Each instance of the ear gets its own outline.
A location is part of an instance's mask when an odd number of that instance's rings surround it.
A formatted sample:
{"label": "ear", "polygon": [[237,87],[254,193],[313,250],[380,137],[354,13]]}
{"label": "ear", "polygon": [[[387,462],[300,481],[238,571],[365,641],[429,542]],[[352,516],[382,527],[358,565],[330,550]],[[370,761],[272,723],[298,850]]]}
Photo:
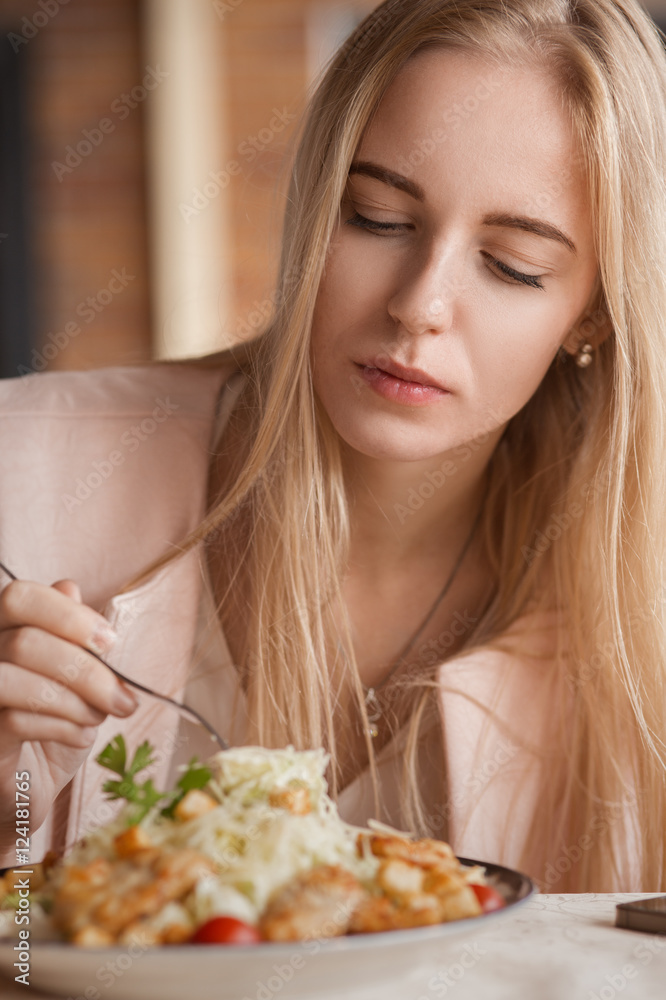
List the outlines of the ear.
{"label": "ear", "polygon": [[613,331],[612,323],[606,306],[599,276],[587,305],[571,328],[560,349],[568,355],[576,355],[583,344],[589,343],[595,351],[607,338]]}

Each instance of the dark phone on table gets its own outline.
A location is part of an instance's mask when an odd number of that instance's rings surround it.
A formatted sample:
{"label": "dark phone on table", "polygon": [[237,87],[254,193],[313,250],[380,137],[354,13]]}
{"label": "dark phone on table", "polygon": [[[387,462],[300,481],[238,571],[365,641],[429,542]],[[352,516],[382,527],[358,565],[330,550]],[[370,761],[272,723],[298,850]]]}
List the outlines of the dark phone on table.
{"label": "dark phone on table", "polygon": [[616,926],[636,930],[659,934],[666,934],[666,895],[618,904],[616,908]]}

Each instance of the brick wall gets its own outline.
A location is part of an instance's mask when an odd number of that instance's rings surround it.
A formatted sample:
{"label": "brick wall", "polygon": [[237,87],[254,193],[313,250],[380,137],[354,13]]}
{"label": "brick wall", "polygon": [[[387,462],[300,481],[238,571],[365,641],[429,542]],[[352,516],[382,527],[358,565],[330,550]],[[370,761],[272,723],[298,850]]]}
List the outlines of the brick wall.
{"label": "brick wall", "polygon": [[138,25],[138,0],[71,0],[62,6],[55,0],[4,0],[0,9],[0,42],[17,50],[15,58],[29,60],[29,114],[34,157],[30,181],[36,279],[34,284],[39,342],[33,367],[80,368],[136,361],[150,356],[150,334],[145,225],[141,104],[132,110],[122,97],[140,82],[145,70],[141,64]]}

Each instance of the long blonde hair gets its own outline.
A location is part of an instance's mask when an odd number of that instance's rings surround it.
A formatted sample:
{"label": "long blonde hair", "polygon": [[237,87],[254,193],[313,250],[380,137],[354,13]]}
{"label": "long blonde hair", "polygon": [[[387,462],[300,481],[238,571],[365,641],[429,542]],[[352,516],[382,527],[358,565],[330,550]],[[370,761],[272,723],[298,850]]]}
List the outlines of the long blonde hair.
{"label": "long blonde hair", "polygon": [[[289,189],[274,316],[267,330],[245,350],[240,365],[247,376],[236,414],[246,443],[209,514],[183,547],[209,539],[229,567],[222,622],[241,600],[248,625],[240,661],[245,668],[254,740],[267,745],[325,746],[332,756],[331,777],[335,793],[340,730],[334,715],[343,682],[366,729],[368,720],[340,592],[349,538],[349,516],[337,437],[312,390],[309,339],[316,294],[354,152],[385,90],[408,58],[426,44],[478,53],[502,66],[508,60],[549,65],[557,76],[575,128],[589,187],[600,275],[599,292],[580,328],[586,338],[610,319],[612,332],[595,351],[594,363],[585,370],[556,358],[530,402],[511,419],[489,463],[482,538],[494,575],[494,596],[462,649],[503,645],[504,633],[529,610],[564,611],[556,652],[561,699],[562,777],[545,784],[531,834],[542,846],[542,867],[593,828],[596,842],[556,885],[581,891],[613,888],[637,854],[643,889],[666,889],[666,637],[664,628],[666,324],[666,60],[658,32],[636,0],[388,0],[372,11],[333,59],[314,94],[301,131]],[[424,672],[406,743],[403,797],[413,827],[427,833],[433,824],[423,804],[418,747],[433,736],[435,669]],[[620,808],[630,792],[637,822],[633,843]],[[599,824],[599,813],[615,807],[614,822]],[[367,737],[367,755],[375,776],[372,741]]]}

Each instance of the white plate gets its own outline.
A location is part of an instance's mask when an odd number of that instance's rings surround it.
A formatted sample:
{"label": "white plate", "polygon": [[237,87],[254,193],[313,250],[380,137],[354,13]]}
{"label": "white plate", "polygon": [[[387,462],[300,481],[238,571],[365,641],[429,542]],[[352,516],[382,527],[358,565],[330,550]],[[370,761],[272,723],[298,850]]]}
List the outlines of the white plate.
{"label": "white plate", "polygon": [[[506,918],[536,890],[530,879],[518,872],[488,863],[460,859],[466,864],[483,864],[488,882],[501,892],[508,906],[488,915],[420,928],[300,943],[241,946],[170,946],[142,951],[137,948],[79,949],[60,943],[31,943],[30,985],[77,1000],[217,1000],[339,1000],[363,995],[377,999],[384,991],[408,981],[416,970],[424,991],[427,982],[446,962],[458,959],[467,946],[464,940],[495,921]],[[0,969],[14,979],[16,955],[12,942],[0,942]]]}

